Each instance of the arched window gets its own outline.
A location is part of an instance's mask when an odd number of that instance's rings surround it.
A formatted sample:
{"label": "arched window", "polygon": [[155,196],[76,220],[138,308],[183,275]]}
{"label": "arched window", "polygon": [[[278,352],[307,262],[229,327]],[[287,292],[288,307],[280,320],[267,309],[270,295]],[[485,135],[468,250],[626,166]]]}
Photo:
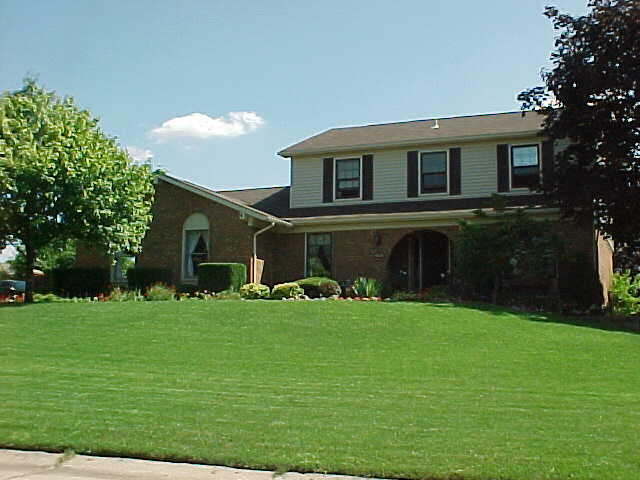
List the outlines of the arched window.
{"label": "arched window", "polygon": [[209,222],[206,216],[201,213],[192,213],[186,220],[183,227],[183,245],[182,276],[184,280],[192,280],[197,278],[197,268],[199,264],[208,261],[210,248]]}

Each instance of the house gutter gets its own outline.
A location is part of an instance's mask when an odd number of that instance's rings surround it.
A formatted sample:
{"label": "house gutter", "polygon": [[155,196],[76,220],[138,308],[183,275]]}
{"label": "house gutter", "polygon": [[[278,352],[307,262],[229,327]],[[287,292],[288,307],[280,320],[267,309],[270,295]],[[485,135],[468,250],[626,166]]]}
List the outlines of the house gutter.
{"label": "house gutter", "polygon": [[253,246],[252,267],[251,282],[256,284],[257,278],[256,272],[257,268],[257,237],[263,233],[275,227],[277,223],[271,222],[270,224],[263,228],[257,231],[253,235]]}
{"label": "house gutter", "polygon": [[[303,227],[315,225],[333,225],[348,224],[352,225],[361,224],[384,223],[419,221],[448,221],[451,225],[456,224],[460,220],[473,220],[477,219],[476,210],[448,210],[450,211],[426,212],[411,212],[376,214],[328,215],[324,216],[289,218],[287,220],[292,223],[294,227]],[[552,217],[558,214],[559,210],[556,208],[534,208],[525,210],[534,217]],[[485,209],[486,218],[489,222],[491,218],[495,218],[500,216],[500,212],[496,212],[489,209]],[[515,210],[520,207],[509,207],[507,211]],[[481,223],[483,219],[479,219]]]}

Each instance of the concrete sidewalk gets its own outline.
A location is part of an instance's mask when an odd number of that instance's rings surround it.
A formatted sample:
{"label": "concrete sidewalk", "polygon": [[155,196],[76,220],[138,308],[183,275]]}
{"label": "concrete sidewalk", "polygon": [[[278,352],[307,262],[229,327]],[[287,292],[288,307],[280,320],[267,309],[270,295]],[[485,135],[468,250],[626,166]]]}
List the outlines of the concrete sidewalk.
{"label": "concrete sidewalk", "polygon": [[[146,480],[165,479],[188,480],[274,480],[274,472],[250,470],[214,466],[164,462],[111,457],[99,457],[80,455],[71,455],[0,449],[0,480],[110,480]],[[353,480],[358,477],[335,475],[288,473],[276,476],[280,480]]]}

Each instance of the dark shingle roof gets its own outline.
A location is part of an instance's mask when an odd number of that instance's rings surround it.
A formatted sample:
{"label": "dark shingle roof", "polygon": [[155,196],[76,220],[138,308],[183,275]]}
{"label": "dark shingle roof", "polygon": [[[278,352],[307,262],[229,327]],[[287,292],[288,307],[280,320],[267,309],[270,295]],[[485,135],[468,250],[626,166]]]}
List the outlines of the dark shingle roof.
{"label": "dark shingle roof", "polygon": [[[527,112],[523,117],[523,112],[502,113],[420,120],[392,123],[330,129],[290,146],[278,153],[285,157],[302,154],[325,153],[350,149],[379,147],[395,145],[409,145],[424,142],[445,141],[456,138],[495,136],[541,131],[542,116],[534,112]],[[433,128],[437,121],[438,128]]]}
{"label": "dark shingle roof", "polygon": [[277,217],[287,217],[289,209],[289,204],[290,186],[282,187],[271,187],[248,189],[220,191],[216,192],[241,203]]}

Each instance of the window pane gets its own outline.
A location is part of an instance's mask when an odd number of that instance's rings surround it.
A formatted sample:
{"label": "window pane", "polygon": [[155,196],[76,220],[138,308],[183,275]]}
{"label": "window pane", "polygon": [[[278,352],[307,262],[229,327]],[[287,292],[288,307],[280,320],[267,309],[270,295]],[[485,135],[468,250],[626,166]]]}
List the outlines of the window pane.
{"label": "window pane", "polygon": [[346,179],[359,178],[360,174],[360,159],[342,159],[336,161],[337,177],[339,179]]}
{"label": "window pane", "polygon": [[428,174],[423,176],[423,185],[430,187],[436,187],[445,186],[445,181],[446,179],[443,174]]}
{"label": "window pane", "polygon": [[446,192],[446,174],[439,173],[437,174],[422,174],[422,193],[431,193]]}
{"label": "window pane", "polygon": [[331,274],[331,261],[332,255],[331,234],[319,233],[321,234],[307,234],[307,276],[325,276],[329,277]]}
{"label": "window pane", "polygon": [[522,167],[514,168],[512,172],[512,187],[516,188],[535,187],[539,185],[540,177],[539,172],[539,168],[536,166],[532,167]]}
{"label": "window pane", "polygon": [[322,245],[326,246],[331,244],[331,234],[317,233],[319,234],[309,234],[307,238],[308,238],[308,244],[311,246],[322,246]]}
{"label": "window pane", "polygon": [[358,198],[360,195],[360,159],[357,158],[353,159],[342,159],[336,160],[336,199]]}
{"label": "window pane", "polygon": [[355,180],[340,180],[338,183],[338,189],[355,188],[359,188],[359,181]]}
{"label": "window pane", "polygon": [[538,166],[538,149],[536,145],[532,146],[528,146],[512,147],[512,167]]}
{"label": "window pane", "polygon": [[422,173],[439,173],[446,172],[446,152],[430,152],[426,153],[421,153],[421,163]]}
{"label": "window pane", "polygon": [[197,268],[199,264],[207,261],[209,255],[208,250],[209,238],[209,234],[208,230],[186,230],[185,233],[184,257],[183,261],[185,278],[194,278],[197,274]]}
{"label": "window pane", "polygon": [[447,154],[444,152],[424,152],[420,154],[421,162],[421,193],[439,193],[446,192],[447,188],[446,179],[447,173]]}

